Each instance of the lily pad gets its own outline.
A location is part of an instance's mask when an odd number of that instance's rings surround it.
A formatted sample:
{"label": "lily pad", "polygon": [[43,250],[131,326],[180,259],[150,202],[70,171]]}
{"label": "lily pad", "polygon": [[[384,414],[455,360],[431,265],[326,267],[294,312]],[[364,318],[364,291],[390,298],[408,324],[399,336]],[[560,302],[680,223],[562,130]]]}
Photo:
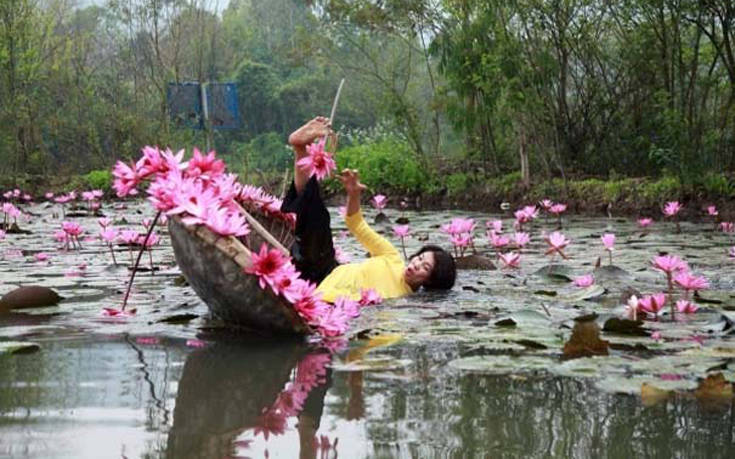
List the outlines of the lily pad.
{"label": "lily pad", "polygon": [[587,287],[579,289],[567,295],[560,298],[563,300],[569,302],[578,302],[592,299],[597,298],[601,296],[606,292],[605,288],[597,284],[594,284]]}
{"label": "lily pad", "polygon": [[536,276],[544,277],[556,280],[570,281],[574,280],[574,274],[572,268],[564,265],[552,264],[553,265],[548,265],[541,268],[534,273],[535,277]]}
{"label": "lily pad", "polygon": [[606,265],[595,268],[593,272],[595,279],[601,282],[612,281],[629,281],[633,279],[633,277],[630,273],[623,269],[617,266],[613,265]]}
{"label": "lily pad", "polygon": [[40,345],[36,343],[31,342],[13,341],[0,341],[0,354],[13,354],[30,353],[38,351],[40,349]]}

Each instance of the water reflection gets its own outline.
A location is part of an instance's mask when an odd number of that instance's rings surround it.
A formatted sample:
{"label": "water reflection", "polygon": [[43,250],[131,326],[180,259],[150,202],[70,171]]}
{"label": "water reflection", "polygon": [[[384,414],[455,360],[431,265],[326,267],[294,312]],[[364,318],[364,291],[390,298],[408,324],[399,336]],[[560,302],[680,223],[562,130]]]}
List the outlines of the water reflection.
{"label": "water reflection", "polygon": [[187,358],[179,385],[172,429],[169,434],[166,452],[168,457],[183,458],[235,457],[241,449],[247,450],[252,440],[239,440],[246,432],[251,437],[262,436],[266,441],[272,436],[282,435],[289,427],[289,418],[296,418],[302,457],[315,457],[315,439],[324,406],[324,397],[330,385],[330,372],[327,368],[332,358],[328,349],[311,348],[299,343],[254,342],[250,343],[217,343],[191,353]]}
{"label": "water reflection", "polygon": [[[353,343],[350,349],[335,353],[298,343],[219,342],[200,349],[188,349],[181,340],[138,338],[41,343],[41,351],[30,355],[0,357],[0,457],[152,457],[185,458],[264,457],[267,451],[273,457],[408,457],[733,457],[735,449],[732,397],[700,401],[687,394],[669,396],[647,407],[638,396],[609,395],[593,388],[589,380],[553,377],[543,372],[495,376],[453,370],[446,364],[459,355],[455,346],[419,346],[402,342],[391,346],[375,346],[375,341]],[[385,358],[409,361],[408,367],[389,371],[365,370],[367,364]]]}

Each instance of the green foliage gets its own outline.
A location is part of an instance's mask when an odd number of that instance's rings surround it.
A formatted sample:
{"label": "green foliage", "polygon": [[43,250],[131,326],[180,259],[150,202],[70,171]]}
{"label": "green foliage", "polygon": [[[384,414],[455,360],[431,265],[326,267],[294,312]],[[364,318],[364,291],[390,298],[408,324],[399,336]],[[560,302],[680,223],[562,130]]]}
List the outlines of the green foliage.
{"label": "green foliage", "polygon": [[347,168],[359,169],[362,182],[376,192],[381,190],[418,191],[423,191],[427,185],[429,174],[421,165],[415,156],[407,142],[397,139],[385,139],[369,143],[350,146],[340,150],[337,156],[338,169]]}
{"label": "green foliage", "polygon": [[665,176],[652,182],[644,183],[640,192],[643,199],[650,205],[660,205],[664,202],[668,201],[681,199],[683,192],[681,183],[678,177],[669,176]]}
{"label": "green foliage", "polygon": [[447,176],[444,182],[446,186],[448,195],[451,196],[457,196],[461,195],[467,191],[469,187],[470,183],[470,177],[466,174],[462,172],[454,173]]}
{"label": "green foliage", "polygon": [[229,167],[233,170],[243,173],[248,176],[254,173],[265,173],[276,172],[281,173],[285,170],[293,167],[293,152],[285,144],[281,135],[274,132],[269,132],[257,136],[248,142],[236,144],[233,154],[227,160]]}
{"label": "green foliage", "polygon": [[112,184],[112,176],[111,171],[107,169],[101,170],[93,170],[82,176],[82,178],[86,186],[91,189],[100,189],[106,191],[110,189]]}
{"label": "green foliage", "polygon": [[706,173],[701,179],[701,185],[705,193],[709,196],[714,198],[721,197],[735,197],[735,183],[724,174],[720,173]]}

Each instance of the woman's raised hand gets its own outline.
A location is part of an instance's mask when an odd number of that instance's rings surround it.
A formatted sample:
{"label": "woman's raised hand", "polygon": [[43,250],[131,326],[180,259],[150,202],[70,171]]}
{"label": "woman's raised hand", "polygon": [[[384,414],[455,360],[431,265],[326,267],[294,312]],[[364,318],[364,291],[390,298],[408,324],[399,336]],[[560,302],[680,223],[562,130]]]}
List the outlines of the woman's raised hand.
{"label": "woman's raised hand", "polygon": [[345,190],[348,195],[358,195],[364,190],[368,188],[359,181],[359,172],[355,169],[343,169],[341,173],[338,177],[344,186]]}

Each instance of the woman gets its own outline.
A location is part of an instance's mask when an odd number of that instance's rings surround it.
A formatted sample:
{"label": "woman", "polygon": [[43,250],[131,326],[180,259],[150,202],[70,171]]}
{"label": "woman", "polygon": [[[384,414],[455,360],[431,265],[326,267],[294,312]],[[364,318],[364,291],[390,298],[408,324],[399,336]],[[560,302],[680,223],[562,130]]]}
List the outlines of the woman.
{"label": "woman", "polygon": [[451,289],[457,276],[453,257],[439,247],[431,245],[425,246],[410,258],[406,266],[397,249],[368,226],[363,217],[360,208],[361,192],[367,188],[360,183],[357,171],[345,169],[339,177],[344,186],[347,196],[346,215],[345,219],[348,229],[371,255],[367,261],[339,265],[335,258],[329,214],[324,204],[316,177],[311,177],[295,163],[307,155],[306,146],[318,139],[331,134],[329,119],[322,117],[317,117],[292,133],[288,139],[295,151],[294,180],[283,202],[282,211],[296,213],[295,241],[291,249],[293,262],[303,278],[315,282],[325,301],[334,302],[340,295],[355,300],[359,299],[363,289],[374,289],[385,299],[405,296],[423,287],[427,289]]}

